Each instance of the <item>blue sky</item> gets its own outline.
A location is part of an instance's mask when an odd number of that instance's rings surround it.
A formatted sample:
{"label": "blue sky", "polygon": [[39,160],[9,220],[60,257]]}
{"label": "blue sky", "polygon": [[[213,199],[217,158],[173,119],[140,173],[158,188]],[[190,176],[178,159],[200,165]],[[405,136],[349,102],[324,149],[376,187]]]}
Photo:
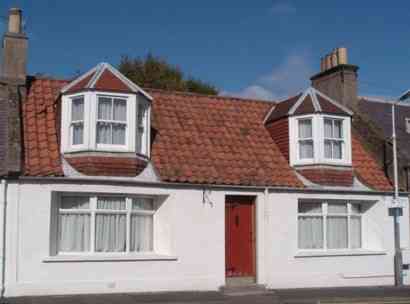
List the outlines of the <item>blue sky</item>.
{"label": "blue sky", "polygon": [[[357,0],[331,1],[317,0],[313,1],[231,0],[188,1],[184,0],[172,1],[158,0],[142,1],[126,0],[106,1],[4,0],[0,2],[0,16],[5,16],[9,7],[17,5],[24,9],[26,29],[30,39],[29,73],[41,72],[58,77],[71,77],[78,71],[85,71],[101,61],[117,64],[121,55],[142,56],[149,52],[164,57],[190,75],[209,81],[226,94],[267,98],[278,98],[295,93],[309,85],[309,76],[318,71],[320,58],[335,47],[344,46],[349,49],[349,62],[360,66],[360,93],[364,95],[385,96],[396,96],[410,86],[410,1],[381,1]],[[0,31],[4,32],[4,19],[0,19]]]}

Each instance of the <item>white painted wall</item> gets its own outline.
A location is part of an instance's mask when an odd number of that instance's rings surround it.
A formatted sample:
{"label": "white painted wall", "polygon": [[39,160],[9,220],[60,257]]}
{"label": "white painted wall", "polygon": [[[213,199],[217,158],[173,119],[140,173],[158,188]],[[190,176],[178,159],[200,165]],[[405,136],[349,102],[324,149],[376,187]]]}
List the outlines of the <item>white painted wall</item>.
{"label": "white painted wall", "polygon": [[[8,194],[8,222],[6,268],[6,296],[84,293],[174,291],[179,290],[216,290],[225,283],[225,207],[225,195],[239,194],[256,196],[257,264],[257,282],[272,288],[376,285],[393,284],[393,220],[388,216],[386,204],[382,196],[338,195],[283,193],[271,193],[266,197],[263,191],[255,192],[214,190],[206,192],[205,201],[201,189],[164,189],[129,186],[86,184],[27,184],[10,184]],[[156,233],[155,247],[160,254],[165,255],[172,260],[56,261],[50,258],[50,217],[53,191],[99,193],[152,194],[168,196],[155,215]],[[301,197],[380,200],[366,214],[367,243],[371,249],[384,254],[360,256],[297,257],[297,201]],[[408,247],[409,233],[408,217],[402,217],[402,247]],[[408,206],[404,212],[408,214]]]}

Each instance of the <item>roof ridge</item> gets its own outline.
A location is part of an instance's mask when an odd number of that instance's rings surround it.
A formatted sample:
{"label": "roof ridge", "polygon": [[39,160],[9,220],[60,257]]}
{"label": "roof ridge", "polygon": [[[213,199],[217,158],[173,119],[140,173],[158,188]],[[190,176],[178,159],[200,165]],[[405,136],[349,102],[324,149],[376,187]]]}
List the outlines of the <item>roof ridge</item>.
{"label": "roof ridge", "polygon": [[269,100],[254,99],[239,97],[223,95],[216,95],[204,94],[193,92],[182,91],[170,90],[153,88],[143,87],[144,90],[153,92],[164,93],[179,95],[186,96],[191,96],[204,97],[216,99],[235,100],[246,102],[254,102],[268,104],[277,104],[277,101],[273,100],[267,101]]}

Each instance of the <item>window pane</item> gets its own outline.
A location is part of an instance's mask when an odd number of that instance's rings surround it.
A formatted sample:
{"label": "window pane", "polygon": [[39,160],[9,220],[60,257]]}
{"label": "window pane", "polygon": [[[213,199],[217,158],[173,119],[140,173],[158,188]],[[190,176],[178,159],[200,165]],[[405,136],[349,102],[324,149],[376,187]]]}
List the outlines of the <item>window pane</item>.
{"label": "window pane", "polygon": [[112,112],[112,102],[111,98],[101,97],[99,97],[98,100],[98,119],[105,120],[111,120],[112,118],[111,114]]}
{"label": "window pane", "polygon": [[362,211],[361,205],[358,203],[352,203],[351,206],[351,213],[354,214],[360,214]]}
{"label": "window pane", "polygon": [[58,219],[59,223],[58,240],[58,250],[61,252],[84,252],[90,250],[90,214],[60,214]]}
{"label": "window pane", "polygon": [[97,143],[100,144],[111,144],[111,126],[109,123],[99,122],[97,124]]}
{"label": "window pane", "polygon": [[61,199],[61,204],[60,209],[89,209],[89,197],[85,196],[63,196]]}
{"label": "window pane", "polygon": [[301,249],[316,249],[323,248],[323,221],[322,217],[306,217],[300,216],[298,219],[298,247]]}
{"label": "window pane", "polygon": [[324,134],[325,138],[332,138],[332,120],[330,119],[325,119],[324,122]]}
{"label": "window pane", "polygon": [[98,197],[97,202],[97,209],[119,210],[124,210],[126,209],[126,205],[125,198],[121,197]]}
{"label": "window pane", "polygon": [[112,129],[112,136],[113,136],[112,140],[112,144],[117,145],[125,145],[125,138],[126,130],[126,126],[122,124],[113,124]]}
{"label": "window pane", "polygon": [[72,100],[72,121],[82,121],[84,118],[84,101],[83,97],[79,97],[81,98],[76,98]]}
{"label": "window pane", "polygon": [[332,142],[329,140],[325,140],[325,158],[330,158],[328,159],[332,158]]}
{"label": "window pane", "polygon": [[300,139],[307,138],[312,138],[312,123],[311,119],[303,119],[305,120],[300,120],[298,121],[299,127],[299,137]]}
{"label": "window pane", "polygon": [[347,248],[348,244],[347,235],[348,231],[347,226],[347,217],[333,217],[329,216],[327,219],[327,247],[330,249]]}
{"label": "window pane", "polygon": [[153,199],[149,198],[134,198],[132,201],[132,209],[135,210],[153,210]]}
{"label": "window pane", "polygon": [[95,226],[96,235],[95,236],[95,250],[98,252],[122,252],[126,250],[126,214],[97,214],[95,220],[96,221]]}
{"label": "window pane", "polygon": [[342,121],[340,120],[334,120],[333,137],[333,138],[337,138],[339,139],[343,137],[342,134]]}
{"label": "window pane", "polygon": [[83,144],[83,123],[76,123],[72,125],[72,136],[73,136],[72,140],[72,144],[74,145],[78,145]]}
{"label": "window pane", "polygon": [[322,203],[301,202],[300,202],[299,201],[298,208],[298,212],[301,213],[322,213]]}
{"label": "window pane", "polygon": [[333,159],[341,159],[342,157],[342,142],[338,141],[334,141],[333,144]]}
{"label": "window pane", "polygon": [[153,251],[153,220],[152,216],[138,215],[131,215],[131,228],[130,251]]}
{"label": "window pane", "polygon": [[350,222],[350,244],[352,249],[362,248],[361,247],[361,218],[359,217],[351,217]]}
{"label": "window pane", "polygon": [[299,146],[299,153],[300,159],[309,159],[313,158],[313,141],[307,140],[305,141],[300,141]]}
{"label": "window pane", "polygon": [[328,206],[328,213],[331,214],[347,214],[347,204],[345,203],[329,203]]}
{"label": "window pane", "polygon": [[122,99],[114,99],[114,120],[117,121],[126,121],[126,100]]}

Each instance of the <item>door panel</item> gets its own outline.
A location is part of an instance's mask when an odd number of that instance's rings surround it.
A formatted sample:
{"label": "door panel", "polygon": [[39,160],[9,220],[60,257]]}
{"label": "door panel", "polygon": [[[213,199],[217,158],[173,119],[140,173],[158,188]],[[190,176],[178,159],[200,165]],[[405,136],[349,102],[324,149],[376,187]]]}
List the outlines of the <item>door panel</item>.
{"label": "door panel", "polygon": [[226,253],[226,276],[230,277],[255,276],[254,247],[254,198],[246,196],[229,196],[226,198],[225,213],[225,225]]}

